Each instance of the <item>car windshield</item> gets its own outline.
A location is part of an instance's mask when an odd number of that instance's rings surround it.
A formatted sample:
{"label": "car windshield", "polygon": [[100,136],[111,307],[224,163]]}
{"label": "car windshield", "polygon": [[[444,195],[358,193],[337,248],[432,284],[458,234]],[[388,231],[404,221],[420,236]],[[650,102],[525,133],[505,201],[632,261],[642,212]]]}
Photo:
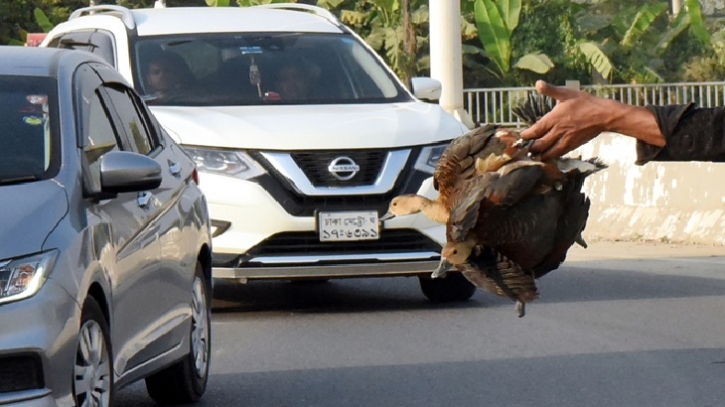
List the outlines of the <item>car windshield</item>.
{"label": "car windshield", "polygon": [[30,181],[44,178],[48,176],[58,155],[56,150],[59,143],[53,140],[56,117],[54,106],[56,82],[48,78],[0,75],[0,184]]}
{"label": "car windshield", "polygon": [[375,56],[354,37],[346,34],[275,33],[227,33],[139,38],[134,47],[135,81],[137,89],[149,105],[191,105],[196,106],[229,105],[301,104],[386,103],[411,100],[409,95]]}

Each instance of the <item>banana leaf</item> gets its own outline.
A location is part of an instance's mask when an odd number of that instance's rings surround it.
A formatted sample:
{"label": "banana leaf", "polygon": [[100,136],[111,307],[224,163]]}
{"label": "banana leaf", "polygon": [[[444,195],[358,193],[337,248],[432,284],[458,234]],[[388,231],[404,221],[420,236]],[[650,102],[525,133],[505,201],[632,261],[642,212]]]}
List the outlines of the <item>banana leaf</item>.
{"label": "banana leaf", "polygon": [[518,60],[514,66],[514,67],[519,69],[523,69],[535,72],[539,74],[543,74],[549,71],[555,65],[548,56],[544,54],[536,52],[538,53],[532,53],[525,55]]}
{"label": "banana leaf", "polygon": [[701,6],[698,0],[687,0],[687,11],[690,17],[690,25],[693,35],[697,38],[699,42],[705,46],[710,46],[710,35],[704,23],[701,10]]}
{"label": "banana leaf", "polygon": [[652,5],[646,5],[642,6],[635,16],[634,20],[625,34],[620,44],[625,47],[630,47],[635,44],[638,39],[648,30],[657,17],[663,13],[669,7],[667,3],[659,3]]}
{"label": "banana leaf", "polygon": [[662,34],[658,43],[655,47],[655,55],[662,55],[669,47],[672,42],[683,32],[690,26],[690,14],[683,12],[679,12],[669,29]]}
{"label": "banana leaf", "polygon": [[34,14],[36,21],[43,31],[43,32],[48,33],[54,26],[50,21],[45,13],[39,8],[34,8]]}
{"label": "banana leaf", "polygon": [[501,16],[509,33],[512,33],[514,29],[518,26],[519,22],[519,18],[522,7],[521,0],[498,0],[495,4],[497,5]]}
{"label": "banana leaf", "polygon": [[600,45],[594,42],[588,42],[584,41],[577,44],[580,50],[585,56],[590,64],[605,78],[609,78],[614,70],[612,62],[602,49]]}
{"label": "banana leaf", "polygon": [[506,75],[510,69],[510,58],[511,52],[510,33],[507,29],[497,6],[492,0],[476,0],[474,7],[474,11],[479,38],[490,59],[494,64],[502,76]]}

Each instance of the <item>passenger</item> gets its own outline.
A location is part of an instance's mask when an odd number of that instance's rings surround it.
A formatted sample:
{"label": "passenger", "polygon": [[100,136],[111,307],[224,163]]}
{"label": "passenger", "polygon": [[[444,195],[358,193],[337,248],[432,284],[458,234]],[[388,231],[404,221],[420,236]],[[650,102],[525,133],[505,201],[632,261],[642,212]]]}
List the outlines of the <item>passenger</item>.
{"label": "passenger", "polygon": [[146,79],[150,89],[149,93],[157,97],[162,98],[170,94],[177,93],[185,87],[189,85],[193,77],[192,73],[181,56],[175,53],[168,51],[162,51],[151,58],[148,64]]}
{"label": "passenger", "polygon": [[306,72],[299,66],[290,64],[280,69],[276,79],[276,88],[282,100],[297,100],[309,98],[311,87],[310,79]]}

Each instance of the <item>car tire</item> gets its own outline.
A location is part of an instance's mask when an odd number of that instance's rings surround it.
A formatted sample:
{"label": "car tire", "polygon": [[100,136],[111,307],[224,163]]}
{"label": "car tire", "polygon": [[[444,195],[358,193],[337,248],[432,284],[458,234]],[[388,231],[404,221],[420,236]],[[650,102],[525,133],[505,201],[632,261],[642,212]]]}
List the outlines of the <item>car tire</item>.
{"label": "car tire", "polygon": [[81,322],[77,338],[75,363],[73,371],[73,392],[75,404],[79,406],[84,405],[95,405],[103,407],[107,407],[111,405],[114,392],[110,335],[108,324],[100,306],[94,298],[90,297],[85,302],[82,309]]}
{"label": "car tire", "polygon": [[437,303],[446,302],[465,301],[471,298],[476,291],[476,287],[472,284],[459,272],[448,272],[444,278],[437,278],[433,279],[429,275],[419,276],[420,286],[424,295],[431,301]]}
{"label": "car tire", "polygon": [[211,350],[211,298],[209,294],[209,286],[202,273],[202,265],[198,262],[192,290],[192,316],[190,336],[191,351],[178,362],[150,376],[145,379],[148,395],[159,404],[184,404],[198,401],[205,392],[208,379]]}

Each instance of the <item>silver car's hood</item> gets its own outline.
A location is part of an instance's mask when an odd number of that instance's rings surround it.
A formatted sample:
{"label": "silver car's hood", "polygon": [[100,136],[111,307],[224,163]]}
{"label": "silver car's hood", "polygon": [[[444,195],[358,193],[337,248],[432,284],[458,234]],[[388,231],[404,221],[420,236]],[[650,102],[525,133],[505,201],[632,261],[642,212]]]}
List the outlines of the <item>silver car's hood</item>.
{"label": "silver car's hood", "polygon": [[68,211],[68,200],[64,189],[53,180],[48,180],[24,184],[8,185],[0,186],[0,260],[34,253],[40,251],[46,238]]}

